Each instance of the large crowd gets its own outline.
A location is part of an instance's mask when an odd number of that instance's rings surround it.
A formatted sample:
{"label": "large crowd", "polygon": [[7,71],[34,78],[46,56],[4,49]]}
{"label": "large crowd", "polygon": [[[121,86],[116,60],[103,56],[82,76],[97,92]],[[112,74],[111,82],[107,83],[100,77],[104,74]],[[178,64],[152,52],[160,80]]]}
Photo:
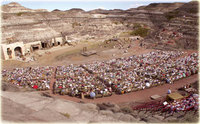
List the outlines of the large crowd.
{"label": "large crowd", "polygon": [[53,74],[54,68],[55,67],[51,67],[48,66],[44,67],[38,67],[32,68],[34,67],[21,68],[17,68],[13,70],[2,70],[2,76],[6,81],[16,85],[18,86],[25,87],[29,87],[40,90],[45,90],[50,89],[50,81]]}
{"label": "large crowd", "polygon": [[164,51],[156,50],[158,51],[151,52],[144,54],[136,56],[124,57],[101,62],[97,61],[89,64],[77,65],[70,64],[69,66],[45,67],[17,68],[11,71],[6,70],[2,70],[2,76],[8,81],[20,86],[29,86],[36,89],[43,89],[41,90],[49,89],[49,86],[51,78],[56,78],[54,86],[54,92],[57,93],[74,96],[80,96],[82,92],[83,95],[89,96],[91,92],[94,92],[96,97],[109,96],[114,92],[121,94],[143,89],[148,88],[166,83],[173,83],[177,80],[198,73],[198,54],[196,53],[189,54],[183,57],[184,52],[174,51]]}
{"label": "large crowd", "polygon": [[197,73],[198,68],[198,64],[197,60],[198,56],[196,52],[183,58],[180,56],[184,54],[183,52],[179,52],[171,51],[170,52],[164,51],[155,51],[157,52],[152,52],[145,54],[137,56],[130,56],[132,57],[113,59],[105,62],[95,62],[91,64],[83,65],[86,68],[95,73],[101,78],[108,84],[112,86],[113,89],[118,93],[122,93],[130,92],[136,90],[143,89],[162,84],[167,83],[172,83],[177,80]]}
{"label": "large crowd", "polygon": [[71,65],[66,67],[64,66],[57,67],[56,75],[57,79],[56,78],[55,88],[56,92],[63,94],[74,96],[80,96],[82,92],[84,95],[89,97],[90,93],[91,92],[95,92],[96,96],[107,96],[112,94],[111,88],[108,87],[101,81],[96,77],[83,69],[84,68],[77,66]]}

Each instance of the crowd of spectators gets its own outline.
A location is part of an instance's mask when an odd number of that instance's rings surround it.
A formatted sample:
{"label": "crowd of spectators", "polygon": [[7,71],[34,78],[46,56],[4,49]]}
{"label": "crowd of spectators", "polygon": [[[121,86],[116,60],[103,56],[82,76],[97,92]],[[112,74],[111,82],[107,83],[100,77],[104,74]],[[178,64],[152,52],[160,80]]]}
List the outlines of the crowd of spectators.
{"label": "crowd of spectators", "polygon": [[51,67],[48,66],[44,67],[17,68],[11,71],[6,70],[2,70],[2,76],[8,81],[20,86],[29,86],[36,89],[49,89],[49,86],[51,78],[56,78],[54,86],[54,92],[73,96],[80,96],[81,93],[87,96],[92,92],[94,92],[96,96],[107,96],[112,95],[112,91],[121,94],[143,89],[148,88],[166,83],[171,83],[182,78],[187,77],[198,72],[198,54],[194,53],[183,56],[186,53],[178,51],[166,51],[156,50],[158,51],[151,52],[144,54],[136,56],[124,57],[101,62],[97,61],[89,64],[75,65]]}
{"label": "crowd of spectators", "polygon": [[50,80],[52,76],[54,68],[55,67],[51,67],[47,66],[45,67],[34,67],[20,68],[16,68],[11,71],[7,70],[2,70],[2,77],[9,82],[10,82],[18,86],[25,87],[29,87],[40,90],[45,90],[50,89]]}
{"label": "crowd of spectators", "polygon": [[190,55],[183,57],[180,56],[184,54],[184,52],[168,51],[163,51],[157,50],[157,51],[144,54],[138,56],[134,56],[123,58],[114,59],[107,61],[99,62],[95,62],[91,64],[83,65],[86,68],[92,72],[98,75],[103,80],[112,87],[113,90],[120,94],[137,90],[148,88],[154,86],[155,86],[166,83],[172,83],[177,80],[197,73],[198,67],[198,63],[197,61],[198,57],[197,53],[193,53]]}
{"label": "crowd of spectators", "polygon": [[191,94],[191,95],[187,97],[177,101],[175,99],[173,102],[169,102],[169,103],[165,101],[163,104],[164,104],[163,112],[164,111],[168,111],[172,113],[174,112],[185,111],[194,110],[198,110],[199,104],[199,95],[197,94]]}
{"label": "crowd of spectators", "polygon": [[90,92],[94,92],[96,96],[108,96],[112,94],[112,92],[111,88],[107,87],[105,84],[92,74],[91,74],[81,67],[79,66],[69,65],[71,66],[61,66],[57,67],[56,75],[55,92],[58,93],[59,93],[72,96],[80,96],[82,92],[84,96],[89,96],[90,94]]}

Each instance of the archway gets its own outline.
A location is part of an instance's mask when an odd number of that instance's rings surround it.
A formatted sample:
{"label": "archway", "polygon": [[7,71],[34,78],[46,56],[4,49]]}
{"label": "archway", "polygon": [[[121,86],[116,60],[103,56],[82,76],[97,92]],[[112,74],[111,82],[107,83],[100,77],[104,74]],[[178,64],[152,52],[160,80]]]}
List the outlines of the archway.
{"label": "archway", "polygon": [[7,54],[9,57],[10,60],[12,57],[12,50],[9,48],[7,48]]}
{"label": "archway", "polygon": [[14,49],[15,55],[15,56],[19,56],[19,58],[22,54],[22,50],[21,47],[17,47]]}

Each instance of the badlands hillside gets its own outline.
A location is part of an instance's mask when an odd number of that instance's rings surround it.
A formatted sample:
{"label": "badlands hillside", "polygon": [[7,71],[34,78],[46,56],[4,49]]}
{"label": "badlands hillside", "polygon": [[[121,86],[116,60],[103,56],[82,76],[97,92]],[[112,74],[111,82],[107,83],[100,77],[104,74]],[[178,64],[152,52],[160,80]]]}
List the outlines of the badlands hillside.
{"label": "badlands hillside", "polygon": [[[198,1],[193,1],[188,3],[153,3],[147,6],[142,6],[137,8],[133,8],[126,10],[115,9],[113,10],[104,10],[98,9],[89,11],[85,11],[81,9],[76,8],[64,11],[56,10],[49,12],[46,9],[34,10],[24,7],[17,3],[13,2],[2,6],[2,43],[8,43],[22,41],[25,43],[41,40],[39,41],[47,41],[52,38],[63,35],[67,36],[67,40],[79,41],[81,40],[102,41],[106,40],[110,38],[123,36],[126,35],[139,35],[145,38],[144,41],[152,48],[163,49],[161,48],[172,49],[197,49],[198,33]],[[12,40],[8,39],[12,38]]]}
{"label": "badlands hillside", "polygon": [[[118,58],[120,59],[126,57],[143,55],[156,50],[154,49],[171,50],[178,50],[184,52],[183,57],[197,51],[198,45],[198,2],[193,1],[186,3],[154,3],[136,8],[132,8],[125,10],[116,9],[108,10],[97,9],[89,11],[85,11],[79,8],[75,8],[68,10],[62,10],[56,9],[50,12],[44,9],[35,10],[24,7],[15,2],[10,3],[2,6],[2,47],[7,50],[3,52],[10,58],[7,60],[2,60],[2,68],[8,70],[29,67],[37,68],[41,66],[51,66],[55,67],[74,64],[74,67],[84,64],[90,64],[96,61],[100,62]],[[174,84],[168,84],[139,91],[123,95],[113,94],[113,96],[94,99],[81,99],[65,95],[52,94],[52,89],[44,91],[36,91],[33,89],[18,87],[10,83],[5,79],[2,80],[2,91],[1,95],[2,101],[2,119],[5,122],[83,122],[91,123],[98,122],[133,122],[137,123],[174,122],[197,122],[199,115],[192,112],[194,111],[176,113],[171,116],[169,112],[164,115],[160,110],[152,114],[152,111],[147,111],[133,110],[133,107],[141,104],[145,104],[151,101],[150,96],[157,94],[161,96],[162,100],[166,98],[166,92],[170,85],[173,93],[185,84],[196,82],[197,88],[197,74],[190,77],[180,80]],[[57,44],[47,48],[43,42],[51,42],[51,40],[60,37],[65,37],[67,41],[73,41],[67,45]],[[44,48],[35,50],[21,55],[28,47],[29,42],[41,41],[40,46],[44,46]],[[94,50],[98,53],[87,57],[82,55],[83,47],[90,51]],[[52,71],[55,73],[50,79],[50,85],[56,81],[56,71]],[[20,46],[16,42],[23,42],[24,44]],[[35,48],[35,43],[29,48]],[[10,43],[10,47],[3,47]],[[12,43],[17,44],[14,48]],[[43,71],[38,70],[39,74]],[[12,59],[13,56],[17,59]],[[150,61],[154,60],[150,58]],[[144,65],[140,64],[140,67]]]}

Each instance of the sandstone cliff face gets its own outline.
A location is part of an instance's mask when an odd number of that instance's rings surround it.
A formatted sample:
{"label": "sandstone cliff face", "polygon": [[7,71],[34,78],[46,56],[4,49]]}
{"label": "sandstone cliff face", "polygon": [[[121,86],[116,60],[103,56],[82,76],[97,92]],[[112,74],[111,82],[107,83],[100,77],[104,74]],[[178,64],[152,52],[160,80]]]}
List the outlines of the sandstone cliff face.
{"label": "sandstone cliff face", "polygon": [[[198,49],[198,2],[196,1],[191,1],[193,2],[186,3],[179,7],[180,8],[175,9],[172,11],[164,13],[163,15],[166,19],[167,20],[161,23],[160,23],[159,27],[156,31],[151,33],[147,38],[146,36],[147,41],[153,42],[157,42],[163,47],[170,46],[176,49],[178,48],[189,49]],[[176,45],[171,45],[174,43]],[[164,43],[169,42],[166,44]]]}
{"label": "sandstone cliff face", "polygon": [[[175,26],[173,29],[181,33],[187,37],[186,32],[193,32],[195,35],[191,35],[192,42],[195,43],[197,42],[197,36],[195,36],[198,30],[193,28],[198,26],[197,22],[198,17],[193,13],[183,14],[182,10],[185,11],[184,7],[189,7],[183,3],[165,4],[150,4],[149,6],[141,7],[134,9],[122,10],[118,9],[112,10],[104,10],[100,9],[89,11],[88,12],[81,9],[73,9],[65,11],[53,11],[51,12],[34,10],[28,9],[16,3],[10,3],[2,7],[3,12],[2,15],[2,40],[5,44],[8,38],[13,38],[13,42],[21,41],[26,42],[30,42],[38,40],[44,41],[58,36],[61,36],[61,32],[70,38],[77,40],[87,40],[91,39],[95,41],[100,40],[104,40],[111,37],[116,36],[124,32],[128,32],[132,31],[135,24],[142,24],[147,26],[150,30],[150,34],[147,38],[146,37],[147,41],[160,40],[155,37],[157,31],[158,32],[165,27],[173,28],[168,26],[170,25],[178,25],[178,23],[185,23],[180,20],[184,20],[183,16],[187,15],[188,18],[190,18],[191,23],[195,23],[192,26],[187,23],[183,26],[190,27],[185,32],[186,28],[180,28],[180,32]],[[167,14],[175,11],[180,11],[179,15],[176,16],[169,20]],[[185,3],[191,6],[199,5],[197,3]],[[188,48],[194,48],[193,45]],[[191,12],[196,11],[194,10],[190,10]],[[178,45],[179,43],[177,40],[176,42]]]}
{"label": "sandstone cliff face", "polygon": [[185,4],[183,3],[151,3],[151,4],[147,6],[143,6],[136,8],[139,10],[155,11],[163,12],[167,12],[172,11],[182,6],[183,5]]}
{"label": "sandstone cliff face", "polygon": [[86,36],[92,37],[98,40],[107,38],[112,37],[122,32],[125,32],[131,30],[128,23],[137,23],[142,21],[147,24],[151,25],[151,22],[148,21],[148,16],[144,16],[140,18],[136,17],[138,16],[133,17],[124,12],[122,13],[120,10],[120,14],[118,14],[119,10],[110,12],[108,11],[109,14],[105,14],[89,12],[86,12],[80,9],[73,9],[65,11],[41,12],[35,12],[13,13],[2,13],[2,18],[3,18],[2,22],[3,42],[6,42],[7,39],[12,37],[14,38],[13,42],[21,41],[26,42],[31,42],[37,40],[46,40],[58,36],[62,33],[66,34],[67,36],[76,38],[77,40],[80,39],[84,40]]}

